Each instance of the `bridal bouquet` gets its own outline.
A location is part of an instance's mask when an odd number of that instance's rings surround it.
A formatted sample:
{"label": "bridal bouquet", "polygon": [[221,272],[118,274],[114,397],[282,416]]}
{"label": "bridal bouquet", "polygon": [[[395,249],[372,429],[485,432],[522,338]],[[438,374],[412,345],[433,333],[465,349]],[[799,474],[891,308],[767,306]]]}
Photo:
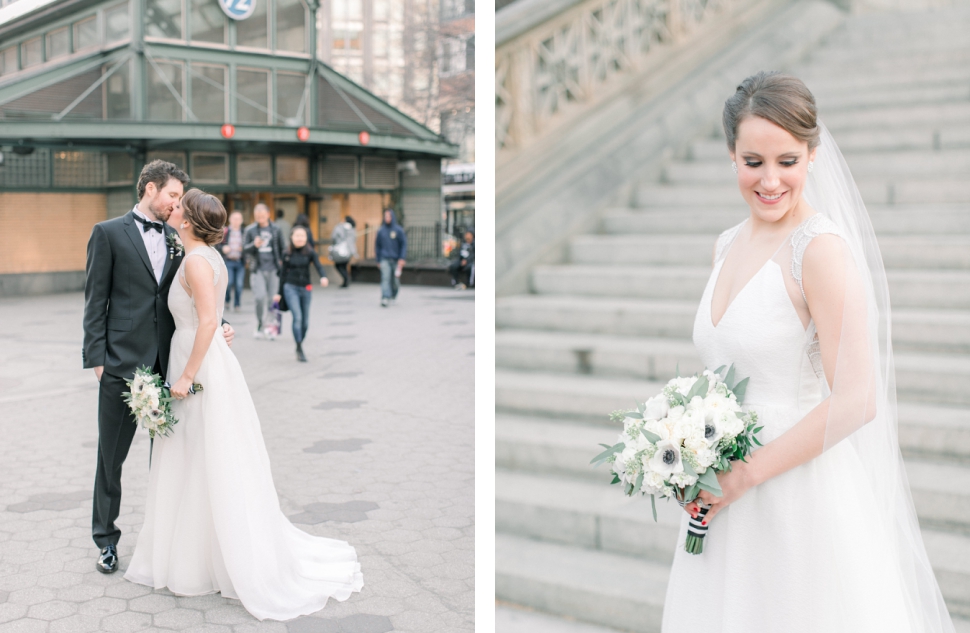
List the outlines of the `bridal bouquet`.
{"label": "bridal bouquet", "polygon": [[[122,396],[133,412],[136,423],[149,431],[149,435],[153,439],[157,433],[168,437],[174,425],[179,421],[172,415],[171,407],[172,397],[170,391],[170,384],[162,382],[161,377],[150,370],[146,365],[135,372],[133,380],[125,383],[131,390]],[[194,383],[190,389],[190,393],[195,393],[202,390],[202,384]]]}
{"label": "bridal bouquet", "polygon": [[[655,497],[674,498],[682,505],[694,501],[702,489],[720,497],[722,493],[715,473],[730,471],[731,461],[748,457],[754,444],[761,445],[755,436],[763,427],[757,427],[757,414],[740,410],[749,378],[734,382],[734,365],[729,368],[723,366],[714,371],[705,370],[700,376],[678,377],[670,380],[661,393],[629,411],[617,411],[611,414],[611,420],[623,423],[624,429],[614,446],[602,444],[605,450],[590,461],[594,465],[605,462],[612,465],[613,484],[622,484],[626,495],[650,494],[654,520],[657,520]],[[701,554],[707,527],[703,522],[709,508],[701,508],[698,517],[690,520],[685,550],[692,554]]]}

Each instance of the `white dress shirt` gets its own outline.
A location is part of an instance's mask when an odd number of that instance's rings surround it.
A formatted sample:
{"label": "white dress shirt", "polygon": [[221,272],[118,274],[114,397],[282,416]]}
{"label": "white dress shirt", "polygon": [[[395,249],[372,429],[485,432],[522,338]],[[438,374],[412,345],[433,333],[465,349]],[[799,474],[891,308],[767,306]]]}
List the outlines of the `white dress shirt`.
{"label": "white dress shirt", "polygon": [[[165,258],[167,254],[167,249],[164,232],[159,232],[154,230],[144,231],[144,226],[139,222],[135,222],[141,235],[150,260],[157,282],[160,283],[165,264]],[[147,220],[147,216],[138,210],[137,205],[133,210],[135,215]]]}

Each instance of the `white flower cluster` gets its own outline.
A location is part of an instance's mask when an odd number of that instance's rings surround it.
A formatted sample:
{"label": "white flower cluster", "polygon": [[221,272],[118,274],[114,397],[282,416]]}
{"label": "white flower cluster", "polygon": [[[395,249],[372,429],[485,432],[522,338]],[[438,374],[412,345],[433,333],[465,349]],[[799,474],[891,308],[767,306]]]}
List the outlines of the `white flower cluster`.
{"label": "white flower cluster", "polygon": [[625,488],[639,484],[639,493],[673,497],[676,490],[690,487],[729,450],[737,436],[745,432],[750,418],[743,412],[736,397],[719,375],[710,371],[703,371],[708,387],[695,386],[700,377],[680,377],[670,380],[661,394],[649,399],[624,419],[624,429],[617,441],[625,446],[611,458],[613,471]]}
{"label": "white flower cluster", "polygon": [[168,400],[163,393],[160,378],[152,374],[147,368],[136,370],[133,380],[129,383],[130,391],[126,396],[126,400],[135,417],[136,422],[143,428],[147,429],[152,437],[157,433],[167,434],[173,420],[169,407]]}

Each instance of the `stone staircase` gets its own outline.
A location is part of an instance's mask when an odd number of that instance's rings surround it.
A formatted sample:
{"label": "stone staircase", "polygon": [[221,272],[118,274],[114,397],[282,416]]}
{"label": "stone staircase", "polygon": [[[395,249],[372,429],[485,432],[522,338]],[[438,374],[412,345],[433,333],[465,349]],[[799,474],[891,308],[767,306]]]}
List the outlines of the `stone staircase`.
{"label": "stone staircase", "polygon": [[[659,181],[640,184],[632,206],[604,212],[598,233],[573,238],[565,264],[536,266],[531,279],[533,294],[500,298],[496,305],[496,582],[498,631],[659,631],[665,587],[681,510],[672,504],[658,504],[659,522],[653,522],[649,502],[627,499],[609,485],[605,467],[593,471],[588,464],[599,442],[614,442],[618,430],[607,421],[607,413],[657,392],[678,366],[684,374],[703,369],[690,340],[695,310],[710,271],[712,246],[718,233],[744,219],[748,212],[734,182],[722,135],[712,120],[710,133],[677,149]],[[890,284],[899,405],[899,435],[927,549],[959,631],[970,631],[970,39],[970,8],[950,8],[927,14],[853,16],[792,72],[804,79],[816,96],[822,118],[840,144],[865,199],[880,242]]]}

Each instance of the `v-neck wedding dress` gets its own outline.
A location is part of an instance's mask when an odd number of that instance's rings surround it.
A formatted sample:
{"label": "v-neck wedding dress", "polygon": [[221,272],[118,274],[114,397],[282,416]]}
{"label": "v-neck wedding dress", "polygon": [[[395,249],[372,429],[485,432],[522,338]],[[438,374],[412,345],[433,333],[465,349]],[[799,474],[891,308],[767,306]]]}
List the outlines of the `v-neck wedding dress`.
{"label": "v-neck wedding dress", "polygon": [[[898,548],[888,541],[890,532],[868,521],[872,502],[858,485],[865,477],[859,455],[849,442],[841,442],[811,461],[752,488],[711,520],[702,555],[691,555],[684,551],[688,515],[684,512],[666,597],[662,628],[663,633],[838,633],[918,631],[918,624],[909,622],[900,581],[902,571],[890,553]],[[792,301],[804,295],[801,285],[801,258],[812,239],[823,233],[839,234],[836,226],[818,213],[801,222],[776,255],[767,261],[734,298],[715,327],[710,304],[725,257],[744,222],[719,236],[714,265],[696,315],[692,338],[706,368],[735,364],[737,377],[750,377],[743,409],[756,411],[764,428],[758,435],[764,445],[782,435],[822,401],[829,390],[821,366],[813,322],[806,329]]]}
{"label": "v-neck wedding dress", "polygon": [[[226,343],[220,328],[216,331],[195,379],[204,391],[173,402],[173,412],[178,421],[169,437],[159,436],[154,439],[145,516],[132,559],[124,576],[127,580],[189,596],[220,592],[225,597],[239,599],[247,610],[258,619],[286,620],[319,611],[331,597],[343,601],[364,585],[355,549],[344,541],[310,535],[293,526],[281,510],[258,417],[240,365]],[[194,300],[177,279],[169,293],[169,307],[176,324],[167,376],[174,379],[181,375],[192,351],[199,322]],[[177,277],[184,281],[184,266],[191,256],[202,256],[213,268],[217,317],[221,321],[228,275],[222,257],[212,247],[198,247],[185,256]]]}

